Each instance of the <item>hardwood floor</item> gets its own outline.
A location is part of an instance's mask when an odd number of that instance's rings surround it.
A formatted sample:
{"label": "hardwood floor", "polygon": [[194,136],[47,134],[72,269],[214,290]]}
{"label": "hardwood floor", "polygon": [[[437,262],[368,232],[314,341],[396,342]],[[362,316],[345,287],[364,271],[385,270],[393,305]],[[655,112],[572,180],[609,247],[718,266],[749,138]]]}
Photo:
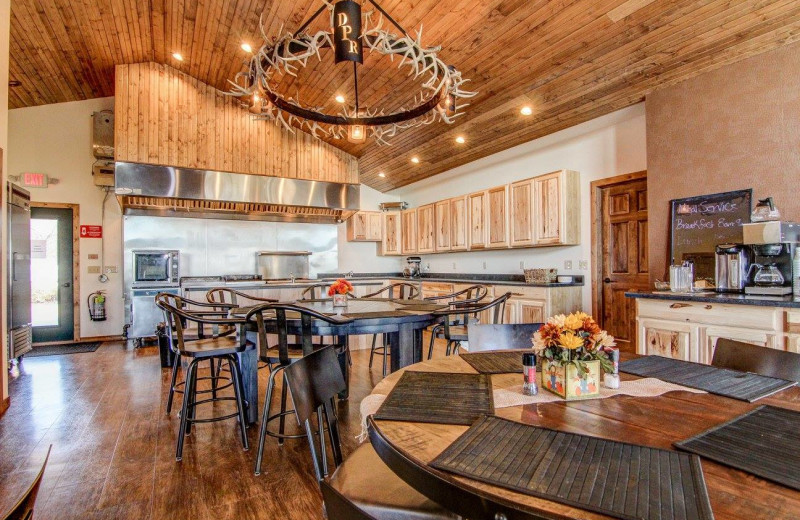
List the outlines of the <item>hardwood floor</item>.
{"label": "hardwood floor", "polygon": [[[257,427],[249,428],[250,451],[243,452],[234,420],[198,425],[185,444],[183,462],[176,463],[174,453],[178,427],[177,406],[170,417],[165,412],[170,370],[160,368],[157,347],[134,349],[129,345],[118,342],[104,344],[97,352],[25,359],[10,381],[11,406],[0,419],[0,512],[4,512],[34,478],[49,446],[53,446],[37,504],[36,519],[157,519],[168,518],[217,519],[226,518],[249,519],[265,518],[304,519],[322,518],[322,506],[305,440],[289,440],[280,448],[274,438],[267,438],[262,476],[252,474],[257,444]],[[371,371],[367,368],[369,351],[354,351],[350,400],[339,404],[343,450],[346,457],[355,447],[360,429],[359,403],[382,378],[379,357]],[[228,411],[230,402],[215,404],[217,413]],[[260,371],[261,389],[266,388],[267,370]],[[437,349],[436,356],[443,356],[443,349]]]}

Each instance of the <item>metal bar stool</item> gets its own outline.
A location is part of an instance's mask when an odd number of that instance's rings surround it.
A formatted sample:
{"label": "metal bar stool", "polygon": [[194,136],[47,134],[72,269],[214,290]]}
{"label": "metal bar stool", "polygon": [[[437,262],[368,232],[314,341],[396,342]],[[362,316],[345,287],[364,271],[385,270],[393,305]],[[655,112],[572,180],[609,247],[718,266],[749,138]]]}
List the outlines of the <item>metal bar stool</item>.
{"label": "metal bar stool", "polygon": [[253,302],[264,303],[273,303],[278,301],[278,300],[270,298],[259,297],[226,287],[216,287],[206,291],[206,298],[209,303],[220,305],[227,304],[231,304],[240,308],[239,297]]}
{"label": "metal bar stool", "polygon": [[[435,301],[449,300],[448,304],[452,306],[455,304],[477,304],[483,300],[488,293],[488,288],[484,285],[477,284],[448,295],[437,296],[433,296],[425,298],[426,301]],[[428,361],[432,358],[435,340],[438,338],[443,338],[443,331],[444,327],[443,323],[438,323],[429,329],[431,334],[428,355]],[[467,315],[462,315],[461,317],[457,316],[451,324],[458,325],[466,321],[470,317]],[[449,347],[446,355],[450,354]],[[459,299],[460,295],[464,298]]]}
{"label": "metal bar stool", "polygon": [[[181,419],[176,450],[176,461],[181,461],[185,436],[189,434],[193,423],[215,422],[238,417],[242,444],[245,451],[249,449],[246,431],[245,402],[240,365],[237,355],[256,346],[251,342],[242,343],[234,336],[217,336],[188,342],[184,340],[184,323],[193,322],[200,324],[235,326],[242,323],[242,319],[214,318],[188,312],[170,304],[164,298],[157,301],[159,307],[172,315],[171,320],[175,327],[178,349],[181,357],[192,358],[187,370],[185,382],[183,404],[180,415]],[[231,373],[234,397],[219,397],[215,396],[197,401],[198,394],[197,385],[198,380],[197,371],[199,362],[212,359],[220,363],[227,362]],[[196,418],[196,408],[202,404],[219,402],[220,401],[235,401],[237,409],[235,413],[203,419]],[[181,298],[172,296],[181,304]],[[212,383],[217,376],[211,375]]]}
{"label": "metal bar stool", "polygon": [[[468,331],[471,321],[477,322],[479,313],[486,311],[492,311],[492,323],[502,324],[506,302],[512,293],[508,292],[490,302],[482,304],[478,303],[465,303],[460,301],[451,303],[451,309],[437,312],[434,314],[444,317],[442,324],[442,335],[447,341],[446,355],[454,354],[458,352],[461,342],[468,341]],[[460,316],[459,321],[453,322],[448,318],[452,316]]]}
{"label": "metal bar stool", "polygon": [[[416,285],[406,282],[400,282],[385,286],[375,292],[365,295],[364,298],[376,297],[386,293],[386,297],[392,299],[414,299],[419,297],[420,293],[419,289]],[[373,334],[371,348],[369,363],[369,368],[372,368],[374,353],[381,352],[383,359],[383,376],[387,376],[387,361],[389,352],[388,343],[388,337],[382,334],[382,344],[376,347],[376,342],[377,334]]]}
{"label": "metal bar stool", "polygon": [[[285,434],[285,417],[295,411],[286,409],[287,385],[284,378],[281,395],[281,411],[271,415],[271,402],[277,376],[283,375],[285,369],[305,356],[325,348],[335,348],[339,356],[345,356],[348,348],[346,336],[340,336],[337,345],[315,345],[312,340],[312,321],[316,320],[339,325],[352,321],[341,317],[332,318],[302,306],[278,303],[280,304],[265,304],[251,309],[246,316],[247,321],[256,324],[260,342],[266,346],[267,321],[274,321],[278,337],[278,346],[267,351],[269,358],[274,365],[271,369],[264,404],[259,439],[259,445],[254,474],[260,475],[265,441],[267,435],[277,437],[280,446],[286,438],[302,438],[303,434],[293,435]],[[268,424],[275,419],[279,419],[279,431],[275,432],[269,430]],[[300,344],[290,344],[288,338],[290,334],[299,336]],[[340,362],[340,370],[347,372],[346,361],[342,367]]]}

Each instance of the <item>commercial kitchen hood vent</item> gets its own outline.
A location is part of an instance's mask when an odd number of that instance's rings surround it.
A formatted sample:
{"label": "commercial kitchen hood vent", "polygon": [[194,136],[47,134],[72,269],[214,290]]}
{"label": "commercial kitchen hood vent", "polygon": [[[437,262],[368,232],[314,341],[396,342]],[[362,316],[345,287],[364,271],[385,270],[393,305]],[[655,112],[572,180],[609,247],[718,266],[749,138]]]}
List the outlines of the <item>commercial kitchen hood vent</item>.
{"label": "commercial kitchen hood vent", "polygon": [[117,162],[115,170],[115,192],[126,215],[146,215],[247,220],[258,220],[327,223],[341,222],[358,210],[359,185],[273,177],[125,162]]}

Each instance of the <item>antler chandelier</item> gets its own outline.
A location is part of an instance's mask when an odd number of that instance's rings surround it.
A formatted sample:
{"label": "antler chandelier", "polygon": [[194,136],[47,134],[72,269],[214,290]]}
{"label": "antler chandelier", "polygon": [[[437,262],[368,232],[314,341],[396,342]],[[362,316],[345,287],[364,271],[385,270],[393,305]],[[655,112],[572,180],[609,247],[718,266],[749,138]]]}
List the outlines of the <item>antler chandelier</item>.
{"label": "antler chandelier", "polygon": [[[369,135],[382,145],[399,131],[440,121],[451,124],[468,104],[460,101],[477,93],[461,89],[466,80],[456,68],[446,64],[436,55],[442,47],[422,47],[420,29],[414,39],[374,0],[368,0],[376,9],[362,13],[360,4],[353,0],[323,1],[323,5],[294,33],[286,33],[271,39],[265,34],[263,24],[261,30],[265,43],[251,58],[247,70],[236,75],[231,95],[240,97],[249,96],[251,109],[259,119],[275,120],[291,131],[298,126],[316,137],[346,138],[355,143],[363,143]],[[300,67],[306,67],[310,58],[315,57],[320,60],[323,49],[334,49],[335,63],[352,62],[355,97],[353,106],[343,106],[339,114],[325,113],[321,107],[304,106],[299,100],[278,93],[278,81],[286,75],[296,77]],[[407,67],[410,75],[421,79],[420,91],[414,95],[413,103],[390,112],[378,107],[364,107],[359,104],[358,65],[363,64],[364,48],[390,57],[400,56],[398,68]],[[306,32],[310,24],[327,10],[331,28],[313,33]],[[400,31],[400,36],[383,28],[384,18]]]}

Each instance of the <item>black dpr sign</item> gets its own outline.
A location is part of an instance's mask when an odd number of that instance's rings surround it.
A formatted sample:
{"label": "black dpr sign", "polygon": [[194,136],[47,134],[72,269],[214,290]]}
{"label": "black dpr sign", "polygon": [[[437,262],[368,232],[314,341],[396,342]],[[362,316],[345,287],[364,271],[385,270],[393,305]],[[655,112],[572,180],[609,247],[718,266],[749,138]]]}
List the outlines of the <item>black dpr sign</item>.
{"label": "black dpr sign", "polygon": [[361,8],[360,4],[352,0],[342,0],[334,5],[334,34],[335,64],[344,61],[363,63],[363,52],[361,38]]}

